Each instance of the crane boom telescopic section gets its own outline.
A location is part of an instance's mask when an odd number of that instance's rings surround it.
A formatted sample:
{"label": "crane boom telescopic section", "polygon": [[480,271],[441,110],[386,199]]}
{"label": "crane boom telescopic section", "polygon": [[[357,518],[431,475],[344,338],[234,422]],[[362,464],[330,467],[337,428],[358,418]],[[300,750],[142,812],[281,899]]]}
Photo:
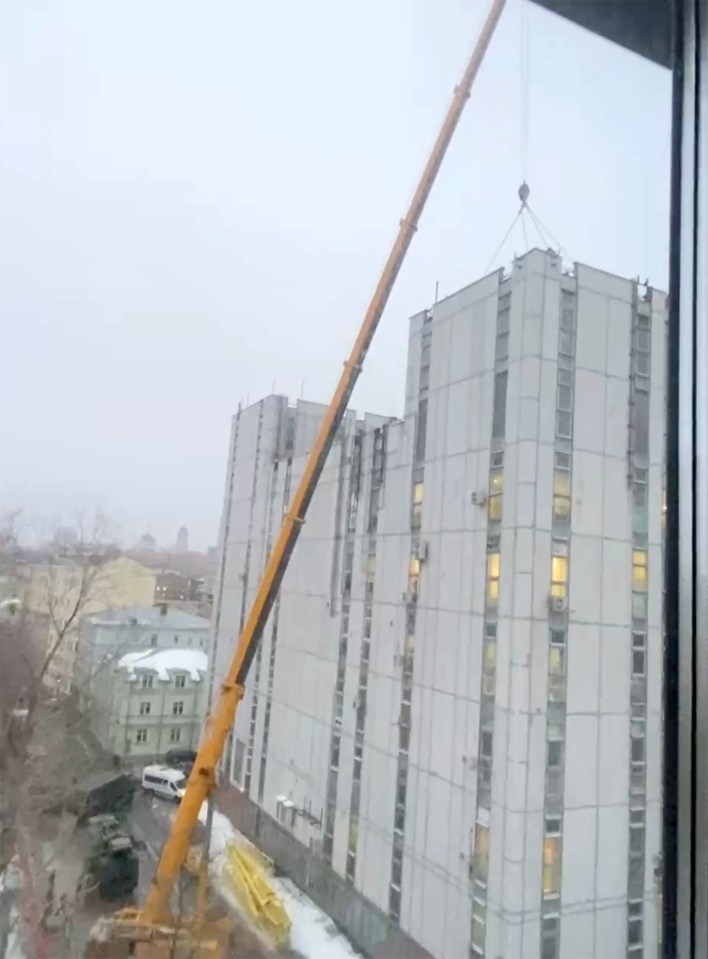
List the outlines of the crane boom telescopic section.
{"label": "crane boom telescopic section", "polygon": [[234,721],[236,710],[250,666],[335,436],[346,410],[365,358],[438,172],[505,4],[507,0],[494,0],[482,30],[450,106],[406,215],[403,220],[350,354],[346,362],[318,432],[303,475],[268,560],[255,598],[242,632],[239,643],[201,745],[186,789],[164,847],[140,920],[146,924],[165,922],[171,919],[170,898],[176,878],[188,852],[190,838],[203,802],[214,785],[215,769]]}

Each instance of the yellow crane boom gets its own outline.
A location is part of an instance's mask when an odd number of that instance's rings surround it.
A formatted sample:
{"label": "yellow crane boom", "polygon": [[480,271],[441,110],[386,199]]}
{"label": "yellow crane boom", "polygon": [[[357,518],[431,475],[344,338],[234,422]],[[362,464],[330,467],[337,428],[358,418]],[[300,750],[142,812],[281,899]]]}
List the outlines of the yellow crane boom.
{"label": "yellow crane boom", "polygon": [[238,703],[243,696],[246,677],[305,518],[336,433],[344,415],[367,353],[425,205],[504,7],[507,0],[494,0],[447,113],[406,215],[401,221],[399,230],[356,338],[318,432],[304,472],[269,557],[236,650],[203,739],[187,786],[163,849],[146,902],[133,921],[140,925],[156,927],[172,924],[171,897],[176,879],[186,859],[192,834],[201,806],[215,784],[215,769],[234,721]]}

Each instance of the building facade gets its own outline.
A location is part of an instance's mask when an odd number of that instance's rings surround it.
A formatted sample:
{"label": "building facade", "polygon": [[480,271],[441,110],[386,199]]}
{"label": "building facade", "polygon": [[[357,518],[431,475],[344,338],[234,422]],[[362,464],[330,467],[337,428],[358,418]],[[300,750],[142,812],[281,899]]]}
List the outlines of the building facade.
{"label": "building facade", "polygon": [[138,651],[182,649],[199,651],[208,657],[210,644],[210,624],[208,620],[187,613],[163,603],[158,605],[137,606],[126,609],[108,609],[85,619],[79,632],[74,671],[73,687],[80,708],[88,712],[91,702],[102,693],[100,681],[104,672],[112,670],[123,655]]}
{"label": "building facade", "polygon": [[153,571],[126,556],[103,561],[100,556],[82,555],[77,551],[77,556],[65,555],[59,560],[21,567],[21,589],[24,610],[31,619],[39,643],[51,659],[43,681],[54,690],[64,694],[69,692],[73,681],[79,629],[83,620],[102,610],[138,606],[152,603],[155,591],[156,576]]}
{"label": "building facade", "polygon": [[152,648],[126,653],[108,667],[99,671],[93,681],[94,694],[87,705],[86,713],[90,720],[92,731],[105,750],[124,759],[144,762],[151,758],[160,758],[171,748],[197,748],[205,715],[208,661],[206,653],[198,648],[179,647],[163,649]]}
{"label": "building facade", "polygon": [[[578,263],[569,273],[554,252],[534,250],[411,319],[404,419],[346,416],[333,447],[248,679],[224,770],[246,810],[257,806],[262,821],[291,836],[288,856],[305,846],[339,891],[329,910],[371,954],[394,957],[397,930],[434,959],[627,959],[658,957],[661,849],[662,540],[665,370],[665,294]],[[271,396],[234,417],[215,593],[212,691],[224,670],[325,408]],[[353,922],[369,902],[372,917]]]}

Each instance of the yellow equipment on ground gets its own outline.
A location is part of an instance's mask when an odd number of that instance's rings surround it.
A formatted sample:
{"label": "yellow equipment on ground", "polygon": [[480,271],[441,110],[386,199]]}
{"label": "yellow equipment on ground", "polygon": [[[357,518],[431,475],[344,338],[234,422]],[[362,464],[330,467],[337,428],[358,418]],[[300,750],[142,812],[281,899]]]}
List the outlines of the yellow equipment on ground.
{"label": "yellow equipment on ground", "polygon": [[351,351],[343,367],[332,398],[322,420],[301,479],[270,554],[231,663],[201,743],[193,768],[161,855],[144,908],[121,910],[101,925],[101,942],[96,938],[89,948],[100,947],[98,954],[104,957],[122,956],[125,943],[137,944],[137,956],[177,959],[210,959],[218,955],[228,956],[219,925],[205,922],[206,895],[197,895],[194,915],[186,920],[174,887],[184,868],[201,807],[216,785],[216,769],[234,720],[237,707],[244,694],[244,684],[323,469],[375,333],[446,152],[470,94],[471,88],[507,0],[493,0],[489,13],[440,130],[408,210],[402,221]]}
{"label": "yellow equipment on ground", "polygon": [[248,842],[229,841],[226,846],[224,860],[224,878],[253,924],[274,948],[281,948],[289,943],[291,923],[285,908],[272,882],[273,864],[262,852]]}

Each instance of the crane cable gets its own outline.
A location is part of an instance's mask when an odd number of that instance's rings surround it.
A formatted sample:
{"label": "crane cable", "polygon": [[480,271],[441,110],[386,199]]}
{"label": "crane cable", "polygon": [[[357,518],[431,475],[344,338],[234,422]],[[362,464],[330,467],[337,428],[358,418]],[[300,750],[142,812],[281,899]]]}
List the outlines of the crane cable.
{"label": "crane cable", "polygon": [[523,204],[515,215],[508,229],[499,245],[494,252],[485,268],[484,273],[485,275],[490,272],[491,267],[499,255],[502,249],[506,243],[518,219],[521,217],[523,209]]}
{"label": "crane cable", "polygon": [[[526,208],[530,217],[533,221],[539,235],[549,248],[555,248],[568,260],[572,263],[574,259],[563,246],[549,229],[548,227],[543,224],[527,203]],[[546,233],[552,242],[548,244],[544,237]]]}
{"label": "crane cable", "polygon": [[520,178],[523,184],[528,179],[528,167],[530,112],[530,51],[528,17],[528,0],[519,0],[521,9],[520,18],[520,91],[519,95],[520,113]]}
{"label": "crane cable", "polygon": [[529,192],[527,181],[530,101],[529,90],[529,57],[528,0],[518,0],[520,11],[520,21],[519,36],[520,40],[519,99],[520,174],[522,183],[518,191],[521,204],[501,242],[493,254],[483,273],[488,273],[510,236],[518,220],[521,222],[524,244],[524,252],[528,252],[529,248],[528,238],[524,214],[528,209],[527,203]]}
{"label": "crane cable", "polygon": [[518,190],[520,205],[508,229],[485,269],[483,274],[488,274],[508,240],[517,222],[521,222],[524,246],[524,253],[530,250],[526,216],[529,219],[544,248],[554,250],[571,262],[575,262],[557,239],[538,217],[528,203],[530,192],[527,180],[528,170],[530,115],[531,111],[530,84],[530,41],[528,0],[518,0],[520,7],[520,19],[519,34],[520,42],[519,55],[520,61],[519,76],[520,80],[519,97],[519,142],[521,185]]}

